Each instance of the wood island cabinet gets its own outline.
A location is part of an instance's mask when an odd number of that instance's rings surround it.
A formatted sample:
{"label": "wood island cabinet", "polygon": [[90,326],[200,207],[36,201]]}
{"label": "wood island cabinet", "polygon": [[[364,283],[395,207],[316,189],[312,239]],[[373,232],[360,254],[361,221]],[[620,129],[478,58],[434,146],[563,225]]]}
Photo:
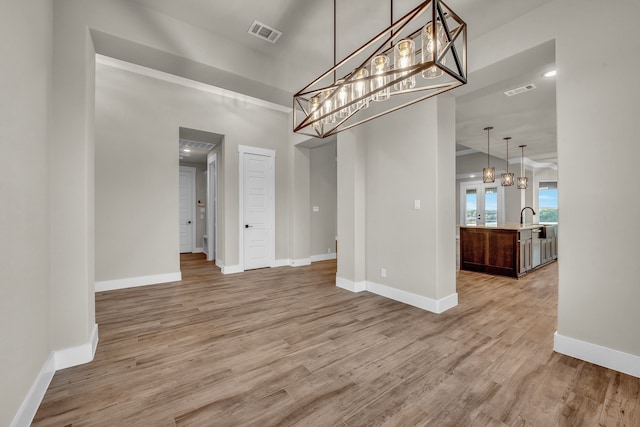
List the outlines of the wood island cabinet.
{"label": "wood island cabinet", "polygon": [[557,259],[557,240],[555,227],[538,225],[526,227],[515,226],[509,227],[460,227],[460,270],[466,270],[513,277],[517,278],[533,269]]}

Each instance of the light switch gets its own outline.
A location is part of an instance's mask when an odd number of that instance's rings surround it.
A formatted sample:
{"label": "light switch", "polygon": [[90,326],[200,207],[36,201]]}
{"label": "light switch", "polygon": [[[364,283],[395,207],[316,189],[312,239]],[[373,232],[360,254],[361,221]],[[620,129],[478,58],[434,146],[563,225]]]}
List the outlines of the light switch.
{"label": "light switch", "polygon": [[421,208],[421,201],[419,200],[414,200],[414,210],[420,210]]}
{"label": "light switch", "polygon": [[319,212],[319,206],[313,206],[313,212]]}

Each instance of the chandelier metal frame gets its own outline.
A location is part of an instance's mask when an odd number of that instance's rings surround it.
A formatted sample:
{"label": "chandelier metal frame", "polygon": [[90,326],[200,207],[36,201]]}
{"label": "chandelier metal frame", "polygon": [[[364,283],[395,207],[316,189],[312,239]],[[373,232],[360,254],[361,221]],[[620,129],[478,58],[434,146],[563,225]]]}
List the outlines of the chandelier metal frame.
{"label": "chandelier metal frame", "polygon": [[[467,83],[467,27],[465,22],[441,0],[426,0],[341,61],[335,65],[335,7],[334,12],[334,66],[296,93],[293,98],[293,132],[315,137],[324,138],[445,92]],[[423,29],[434,22],[432,29],[434,37],[438,31],[443,31],[442,46],[439,39],[431,44],[431,60],[421,60],[409,66],[394,70],[393,64],[383,73],[368,75],[368,67],[373,58],[382,55],[392,56],[396,45],[405,39],[421,40]],[[346,102],[337,102],[339,92],[351,88],[355,83],[368,85],[369,89],[362,96],[350,96]],[[399,99],[396,103],[385,101],[376,101],[378,95],[386,91],[391,99]],[[439,77],[434,78],[421,78],[420,73],[436,69]],[[376,104],[389,102],[389,107],[376,107],[367,112],[369,101]],[[403,82],[410,78],[420,81],[410,88],[403,87]],[[431,20],[414,31],[413,26],[426,16]],[[382,78],[384,83],[373,88],[373,80]],[[422,56],[422,49],[415,48],[415,58]],[[447,60],[452,66],[446,65]]]}

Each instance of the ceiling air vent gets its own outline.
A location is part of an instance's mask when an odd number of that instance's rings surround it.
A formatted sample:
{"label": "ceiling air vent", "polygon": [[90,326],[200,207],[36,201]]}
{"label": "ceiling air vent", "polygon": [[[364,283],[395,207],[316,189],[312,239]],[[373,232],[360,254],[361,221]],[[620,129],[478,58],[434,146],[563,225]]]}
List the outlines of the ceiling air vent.
{"label": "ceiling air vent", "polygon": [[248,33],[253,35],[259,38],[267,41],[271,43],[275,43],[283,33],[279,31],[258,21],[254,21],[249,28]]}
{"label": "ceiling air vent", "polygon": [[504,92],[505,95],[510,96],[518,95],[532,90],[537,89],[536,88],[535,84],[531,83],[520,87],[509,90]]}
{"label": "ceiling air vent", "polygon": [[179,139],[179,146],[182,148],[194,149],[198,150],[209,151],[215,148],[215,144],[206,142],[195,141],[186,139]]}

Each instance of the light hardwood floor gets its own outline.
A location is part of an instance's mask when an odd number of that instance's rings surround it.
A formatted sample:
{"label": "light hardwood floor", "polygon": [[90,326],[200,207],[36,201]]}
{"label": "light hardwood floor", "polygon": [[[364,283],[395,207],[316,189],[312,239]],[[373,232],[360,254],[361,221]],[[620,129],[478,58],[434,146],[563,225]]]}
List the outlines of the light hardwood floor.
{"label": "light hardwood floor", "polygon": [[198,254],[182,256],[183,282],[98,293],[95,300],[100,339],[94,362],[57,372],[33,423],[37,426],[263,426],[279,425],[324,426],[555,426],[640,426],[640,379],[552,352],[557,310],[557,263],[517,280],[466,272],[457,273],[459,305],[440,316],[368,293],[353,294],[335,287],[336,261],[319,262],[307,267],[264,269],[224,277]]}

